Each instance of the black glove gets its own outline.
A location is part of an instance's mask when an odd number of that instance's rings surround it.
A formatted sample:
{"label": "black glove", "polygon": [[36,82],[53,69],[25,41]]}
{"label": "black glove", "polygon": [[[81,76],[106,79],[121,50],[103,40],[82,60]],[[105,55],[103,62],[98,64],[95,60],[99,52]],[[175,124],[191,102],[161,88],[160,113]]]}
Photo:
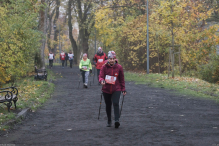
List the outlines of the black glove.
{"label": "black glove", "polygon": [[92,70],[90,70],[90,73],[92,73]]}
{"label": "black glove", "polygon": [[123,93],[127,93],[126,90],[124,91],[121,92]]}

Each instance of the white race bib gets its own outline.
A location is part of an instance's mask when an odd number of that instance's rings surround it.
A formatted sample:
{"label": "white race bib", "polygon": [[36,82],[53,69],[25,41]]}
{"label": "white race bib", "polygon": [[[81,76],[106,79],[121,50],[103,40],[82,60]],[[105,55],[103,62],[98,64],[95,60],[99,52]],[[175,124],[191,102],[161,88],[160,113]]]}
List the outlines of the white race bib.
{"label": "white race bib", "polygon": [[103,59],[98,59],[98,62],[103,62]]}
{"label": "white race bib", "polygon": [[85,70],[87,70],[87,66],[83,66],[81,67]]}
{"label": "white race bib", "polygon": [[114,86],[116,79],[116,77],[112,76],[106,75],[105,79],[106,83],[111,84],[113,84]]}

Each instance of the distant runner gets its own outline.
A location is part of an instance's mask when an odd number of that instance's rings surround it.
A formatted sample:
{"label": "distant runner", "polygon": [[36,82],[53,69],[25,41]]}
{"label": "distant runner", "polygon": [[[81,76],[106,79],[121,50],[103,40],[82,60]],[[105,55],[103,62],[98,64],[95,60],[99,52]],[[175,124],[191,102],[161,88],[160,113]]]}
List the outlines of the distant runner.
{"label": "distant runner", "polygon": [[99,47],[98,50],[93,59],[93,62],[97,70],[97,78],[99,82],[99,75],[101,67],[104,65],[105,60],[107,60],[107,56],[103,51],[101,47]]}
{"label": "distant runner", "polygon": [[125,86],[124,74],[122,66],[116,61],[116,55],[114,51],[109,51],[108,54],[108,62],[101,68],[99,77],[99,81],[102,85],[102,90],[106,106],[106,111],[108,119],[107,126],[107,127],[111,127],[112,123],[111,114],[111,107],[113,102],[114,111],[115,123],[115,128],[117,128],[120,126],[119,117],[120,119],[119,110],[119,103],[121,91],[125,97],[126,93]]}
{"label": "distant runner", "polygon": [[62,53],[60,55],[60,59],[62,62],[62,66],[64,69],[65,57],[66,57],[64,51],[62,51]]}
{"label": "distant runner", "polygon": [[70,68],[72,68],[72,66],[74,55],[71,50],[70,53],[68,55],[69,60],[70,64]]}
{"label": "distant runner", "polygon": [[51,69],[53,66],[53,61],[55,58],[53,53],[52,52],[51,50],[48,56],[49,60],[49,65]]}
{"label": "distant runner", "polygon": [[89,70],[91,74],[92,72],[92,66],[90,61],[91,60],[87,58],[87,54],[85,52],[83,55],[83,59],[80,61],[79,68],[81,72],[82,78],[83,78],[84,88],[87,88],[88,82]]}

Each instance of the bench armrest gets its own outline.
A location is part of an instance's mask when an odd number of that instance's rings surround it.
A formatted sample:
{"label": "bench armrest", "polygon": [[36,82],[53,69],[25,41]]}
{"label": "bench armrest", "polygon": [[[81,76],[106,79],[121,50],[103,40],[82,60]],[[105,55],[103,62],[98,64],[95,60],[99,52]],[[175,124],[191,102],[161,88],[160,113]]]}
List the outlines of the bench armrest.
{"label": "bench armrest", "polygon": [[0,91],[4,90],[11,89],[11,91],[13,94],[17,96],[18,94],[18,89],[17,88],[12,86],[13,87],[1,88],[0,87]]}
{"label": "bench armrest", "polygon": [[13,97],[13,93],[11,91],[3,90],[5,91],[0,91],[0,93],[5,93],[6,92],[5,96],[5,100],[10,101],[11,101]]}

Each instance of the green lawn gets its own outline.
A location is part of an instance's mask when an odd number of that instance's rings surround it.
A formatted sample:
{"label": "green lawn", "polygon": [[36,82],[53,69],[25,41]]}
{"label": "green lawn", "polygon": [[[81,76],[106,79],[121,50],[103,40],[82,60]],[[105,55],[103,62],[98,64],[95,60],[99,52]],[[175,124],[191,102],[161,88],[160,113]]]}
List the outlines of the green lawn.
{"label": "green lawn", "polygon": [[196,97],[206,98],[210,98],[216,100],[218,103],[219,101],[219,85],[217,84],[212,84],[205,81],[201,80],[197,78],[187,77],[181,77],[177,76],[174,78],[168,78],[168,75],[164,74],[149,74],[141,73],[125,72],[125,77],[126,81],[133,81],[137,84],[146,84],[149,86],[156,87],[160,88],[173,89],[175,90],[177,94],[190,95]]}
{"label": "green lawn", "polygon": [[[47,81],[42,80],[40,81],[35,81],[33,76],[26,77],[15,82],[15,87],[17,87],[19,92],[18,97],[17,106],[17,110],[14,110],[14,105],[12,105],[10,114],[7,110],[6,106],[2,104],[0,104],[0,130],[4,130],[10,127],[7,126],[3,126],[5,123],[6,122],[10,120],[15,118],[16,114],[16,112],[21,111],[21,110],[26,108],[30,108],[33,112],[39,107],[49,98],[53,91],[55,86],[53,83],[52,83],[48,81],[56,79],[54,74],[51,70],[47,70],[48,76]],[[7,84],[2,87],[7,87],[11,86],[11,84]]]}

